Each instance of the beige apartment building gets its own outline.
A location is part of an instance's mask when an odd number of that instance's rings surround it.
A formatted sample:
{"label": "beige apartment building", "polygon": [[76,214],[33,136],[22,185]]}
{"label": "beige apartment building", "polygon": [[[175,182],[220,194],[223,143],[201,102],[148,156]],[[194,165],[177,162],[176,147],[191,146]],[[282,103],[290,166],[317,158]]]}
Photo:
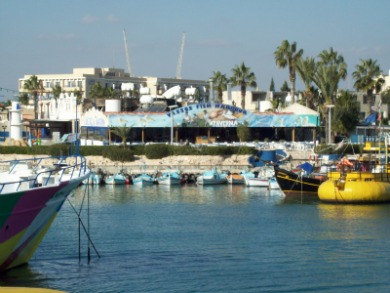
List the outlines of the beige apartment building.
{"label": "beige apartment building", "polygon": [[[172,78],[146,77],[135,77],[131,76],[122,69],[112,68],[74,68],[72,73],[66,74],[35,74],[39,80],[42,80],[44,91],[42,94],[44,98],[49,98],[52,90],[57,85],[61,87],[64,92],[72,92],[75,90],[81,90],[83,94],[83,99],[89,97],[90,90],[95,83],[100,83],[103,87],[112,88],[121,92],[124,84],[130,85],[125,91],[136,93],[143,89],[143,93],[151,95],[160,95],[170,88],[179,85],[184,96],[186,88],[197,88],[201,94],[206,94],[206,89],[207,81],[199,80],[180,79]],[[20,92],[25,92],[23,83],[33,75],[31,74],[19,79],[18,86]]]}

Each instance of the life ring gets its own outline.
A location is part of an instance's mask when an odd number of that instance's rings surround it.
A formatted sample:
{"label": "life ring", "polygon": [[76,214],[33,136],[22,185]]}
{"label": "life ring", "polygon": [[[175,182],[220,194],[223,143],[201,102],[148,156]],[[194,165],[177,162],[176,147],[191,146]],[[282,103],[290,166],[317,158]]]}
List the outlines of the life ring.
{"label": "life ring", "polygon": [[313,155],[309,155],[309,161],[312,162],[316,162],[317,164],[318,160],[318,155],[316,154],[311,154]]}

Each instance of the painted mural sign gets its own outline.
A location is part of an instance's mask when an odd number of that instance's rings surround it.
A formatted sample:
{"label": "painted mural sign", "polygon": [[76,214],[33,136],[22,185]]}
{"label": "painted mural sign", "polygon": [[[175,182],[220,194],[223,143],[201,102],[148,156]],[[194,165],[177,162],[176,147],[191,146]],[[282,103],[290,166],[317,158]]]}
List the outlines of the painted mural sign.
{"label": "painted mural sign", "polygon": [[[254,113],[235,106],[217,103],[199,103],[173,109],[169,112],[159,113],[145,113],[141,112],[133,113],[117,113],[108,115],[108,126],[113,127],[119,127],[123,126],[130,127],[146,127],[165,128],[169,127],[173,124],[174,127],[192,127],[196,128],[201,127],[236,127],[240,125],[246,125],[249,127],[315,127],[319,125],[319,116],[315,114],[274,113]],[[93,119],[86,119],[90,124]]]}

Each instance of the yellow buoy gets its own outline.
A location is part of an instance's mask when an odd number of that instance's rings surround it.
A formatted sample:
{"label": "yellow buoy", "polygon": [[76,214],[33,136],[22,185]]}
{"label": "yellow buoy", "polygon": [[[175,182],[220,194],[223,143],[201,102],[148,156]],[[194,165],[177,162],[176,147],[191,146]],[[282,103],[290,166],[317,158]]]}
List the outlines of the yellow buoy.
{"label": "yellow buoy", "polygon": [[318,191],[318,195],[320,200],[326,202],[349,203],[373,203],[390,202],[390,183],[386,182],[374,181],[347,181],[342,184],[336,180],[329,180],[322,183],[319,187]]}

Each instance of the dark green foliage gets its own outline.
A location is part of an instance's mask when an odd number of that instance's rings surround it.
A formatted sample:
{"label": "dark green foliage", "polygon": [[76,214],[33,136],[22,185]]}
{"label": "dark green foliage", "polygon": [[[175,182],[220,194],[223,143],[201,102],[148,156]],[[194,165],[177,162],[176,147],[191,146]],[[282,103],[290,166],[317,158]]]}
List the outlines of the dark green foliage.
{"label": "dark green foliage", "polygon": [[48,153],[46,154],[53,156],[66,156],[68,155],[75,154],[76,150],[75,149],[75,145],[65,144],[53,144],[55,145],[48,146],[47,149]]}
{"label": "dark green foliage", "polygon": [[248,126],[244,124],[245,125],[240,124],[242,125],[237,126],[236,132],[237,130],[237,135],[241,142],[245,142],[250,140],[250,130]]}
{"label": "dark green foliage", "polygon": [[80,154],[84,156],[102,156],[102,154],[103,150],[107,147],[95,146],[83,146],[81,147],[80,148]]}
{"label": "dark green foliage", "polygon": [[101,149],[104,149],[102,154],[104,158],[110,159],[112,161],[129,162],[134,160],[134,155],[133,151],[129,148],[120,147],[118,146],[107,146]]}
{"label": "dark green foliage", "polygon": [[160,159],[165,157],[170,156],[170,145],[162,144],[153,144],[149,145],[146,145],[145,148],[145,156],[149,159]]}
{"label": "dark green foliage", "polygon": [[[159,159],[170,156],[201,155],[219,155],[223,156],[236,155],[251,155],[254,151],[253,147],[214,146],[192,145],[179,146],[163,144],[151,144],[153,145],[127,147],[111,145],[112,146],[80,146],[80,154],[84,156],[102,156],[113,161],[128,162],[133,161],[135,156],[145,155],[149,159]],[[23,154],[35,156],[47,155],[56,156],[63,156],[73,154],[75,153],[75,146],[68,144],[56,144],[52,145],[27,147],[13,146],[0,146],[0,154]]]}
{"label": "dark green foliage", "polygon": [[201,150],[202,149],[192,146],[189,145],[185,146],[171,146],[171,154],[174,155],[178,156],[183,155],[199,155]]}
{"label": "dark green foliage", "polygon": [[144,155],[145,153],[145,146],[143,145],[138,145],[136,146],[130,146],[131,150],[133,151],[134,155]]}

